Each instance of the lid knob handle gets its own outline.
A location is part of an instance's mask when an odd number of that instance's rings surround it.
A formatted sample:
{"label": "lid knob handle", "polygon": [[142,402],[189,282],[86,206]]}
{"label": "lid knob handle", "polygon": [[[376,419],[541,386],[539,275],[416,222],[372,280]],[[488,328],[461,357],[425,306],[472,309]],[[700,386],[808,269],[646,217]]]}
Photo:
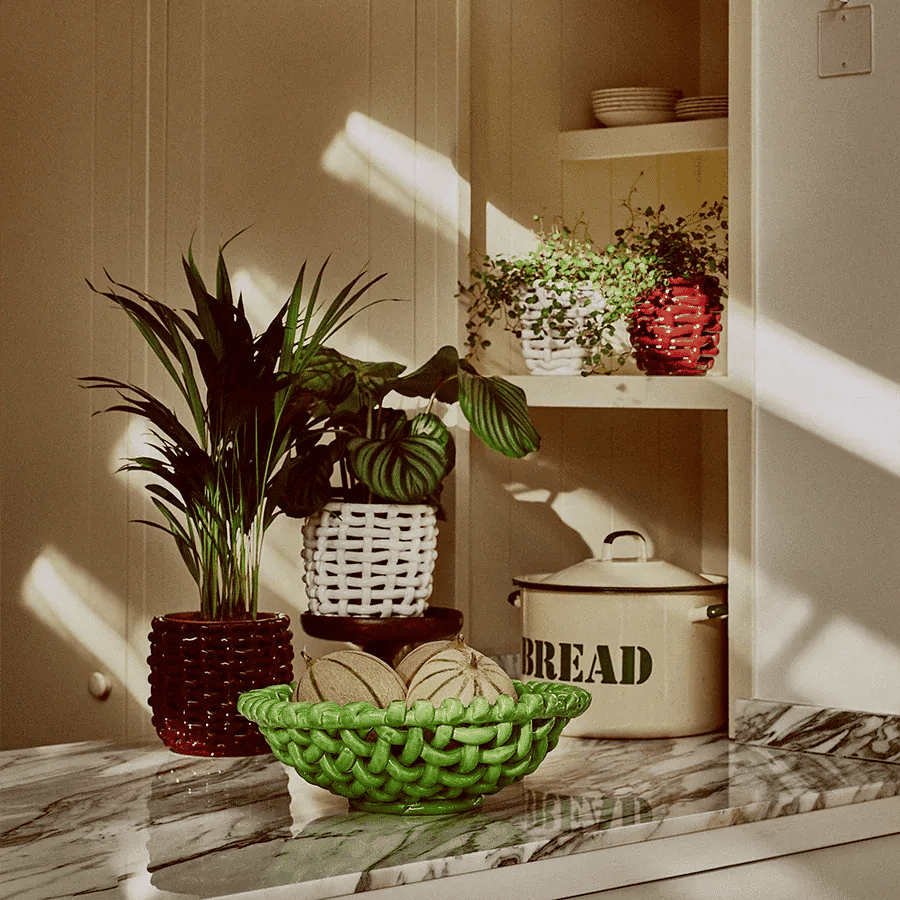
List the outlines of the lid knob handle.
{"label": "lid knob handle", "polygon": [[647,562],[647,557],[646,540],[641,533],[633,530],[620,530],[609,533],[605,538],[602,549],[602,561],[607,562],[611,561],[612,557],[612,546],[615,540],[620,537],[634,537],[637,551],[636,556],[637,561],[643,563]]}

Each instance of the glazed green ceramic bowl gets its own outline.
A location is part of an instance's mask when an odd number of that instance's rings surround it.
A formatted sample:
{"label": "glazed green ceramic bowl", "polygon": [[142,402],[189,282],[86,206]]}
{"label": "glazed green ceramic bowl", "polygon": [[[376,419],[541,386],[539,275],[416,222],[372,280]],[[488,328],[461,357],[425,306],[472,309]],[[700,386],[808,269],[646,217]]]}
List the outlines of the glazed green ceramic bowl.
{"label": "glazed green ceramic bowl", "polygon": [[514,682],[519,699],[503,696],[494,705],[479,696],[466,705],[450,698],[437,708],[429,701],[417,701],[410,709],[400,700],[381,710],[369,703],[291,702],[292,683],[248,691],[238,698],[238,711],[259,726],[276,757],[310,783],[347,798],[352,809],[399,814],[445,814],[475,808],[488,796],[534,772],[556,744],[568,720],[586,711],[592,699],[589,692],[573,685],[537,682]]}

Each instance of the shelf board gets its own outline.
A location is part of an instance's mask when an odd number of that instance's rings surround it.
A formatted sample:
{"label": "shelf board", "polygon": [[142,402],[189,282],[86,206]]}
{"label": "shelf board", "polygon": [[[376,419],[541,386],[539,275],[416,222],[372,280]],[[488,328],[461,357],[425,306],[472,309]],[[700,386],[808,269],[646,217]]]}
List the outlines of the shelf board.
{"label": "shelf board", "polygon": [[670,122],[657,124],[590,129],[564,132],[559,135],[559,154],[561,159],[570,161],[709,151],[727,149],[728,141],[728,118]]}
{"label": "shelf board", "polygon": [[727,376],[646,376],[642,375],[608,376],[601,375],[587,376],[522,375],[506,377],[525,391],[529,406],[563,408],[569,407],[671,409],[736,409],[746,404],[748,392],[738,379]]}

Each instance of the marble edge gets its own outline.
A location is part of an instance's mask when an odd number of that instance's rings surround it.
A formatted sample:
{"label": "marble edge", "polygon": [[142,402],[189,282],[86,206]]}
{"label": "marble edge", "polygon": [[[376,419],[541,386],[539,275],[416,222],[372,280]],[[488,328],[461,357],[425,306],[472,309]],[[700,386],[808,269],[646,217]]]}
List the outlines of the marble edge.
{"label": "marble edge", "polygon": [[900,763],[900,715],[859,711],[758,699],[740,698],[735,703],[734,740],[739,743],[782,749],[888,763]]}
{"label": "marble edge", "polygon": [[[509,865],[518,865],[616,847],[705,832],[854,804],[881,798],[869,796],[867,791],[855,790],[823,794],[814,792],[794,803],[784,806],[766,801],[749,803],[734,807],[650,821],[613,829],[587,828],[560,835],[551,840],[537,840],[487,851],[476,851],[445,858],[404,863],[380,868],[375,867],[359,873],[353,892],[358,893],[429,881],[450,876],[478,873]],[[334,895],[330,893],[331,885],[315,883],[304,885],[303,900],[326,900]]]}

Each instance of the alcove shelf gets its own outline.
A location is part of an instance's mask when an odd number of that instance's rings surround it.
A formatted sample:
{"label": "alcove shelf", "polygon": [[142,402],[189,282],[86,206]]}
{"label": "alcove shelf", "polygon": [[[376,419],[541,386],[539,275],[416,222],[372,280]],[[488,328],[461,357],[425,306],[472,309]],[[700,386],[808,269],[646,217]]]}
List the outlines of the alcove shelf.
{"label": "alcove shelf", "polygon": [[734,409],[746,399],[747,392],[740,379],[725,375],[709,375],[695,377],[626,375],[555,376],[521,375],[507,377],[525,391],[530,406],[553,408],[574,408],[579,407],[633,409],[690,409],[725,410]]}
{"label": "alcove shelf", "polygon": [[607,159],[682,153],[692,153],[728,149],[728,118],[718,118],[610,128],[601,127],[582,130],[562,132],[559,137],[559,156],[562,161],[579,161],[595,159]]}
{"label": "alcove shelf", "polygon": [[[514,653],[522,635],[522,612],[506,602],[514,576],[528,572],[554,572],[594,555],[605,534],[623,527],[640,531],[653,543],[653,554],[689,569],[727,575],[729,595],[729,699],[752,696],[753,486],[753,320],[751,282],[750,161],[751,5],[743,0],[686,0],[653,8],[659,15],[645,16],[646,6],[605,0],[535,0],[521,16],[510,17],[508,2],[472,3],[472,117],[471,246],[492,253],[515,253],[536,212],[590,224],[591,237],[603,247],[627,218],[621,203],[634,185],[639,207],[664,205],[677,216],[695,209],[705,200],[729,197],[729,281],[718,356],[710,373],[696,377],[647,377],[628,365],[614,376],[528,376],[515,342],[495,331],[487,368],[523,389],[542,441],[540,452],[518,461],[500,458],[477,441],[467,441],[457,468],[454,572],[457,602],[465,614],[467,632],[489,652]],[[618,85],[674,85],[686,96],[729,95],[729,117],[601,128],[591,113],[591,90]]]}

